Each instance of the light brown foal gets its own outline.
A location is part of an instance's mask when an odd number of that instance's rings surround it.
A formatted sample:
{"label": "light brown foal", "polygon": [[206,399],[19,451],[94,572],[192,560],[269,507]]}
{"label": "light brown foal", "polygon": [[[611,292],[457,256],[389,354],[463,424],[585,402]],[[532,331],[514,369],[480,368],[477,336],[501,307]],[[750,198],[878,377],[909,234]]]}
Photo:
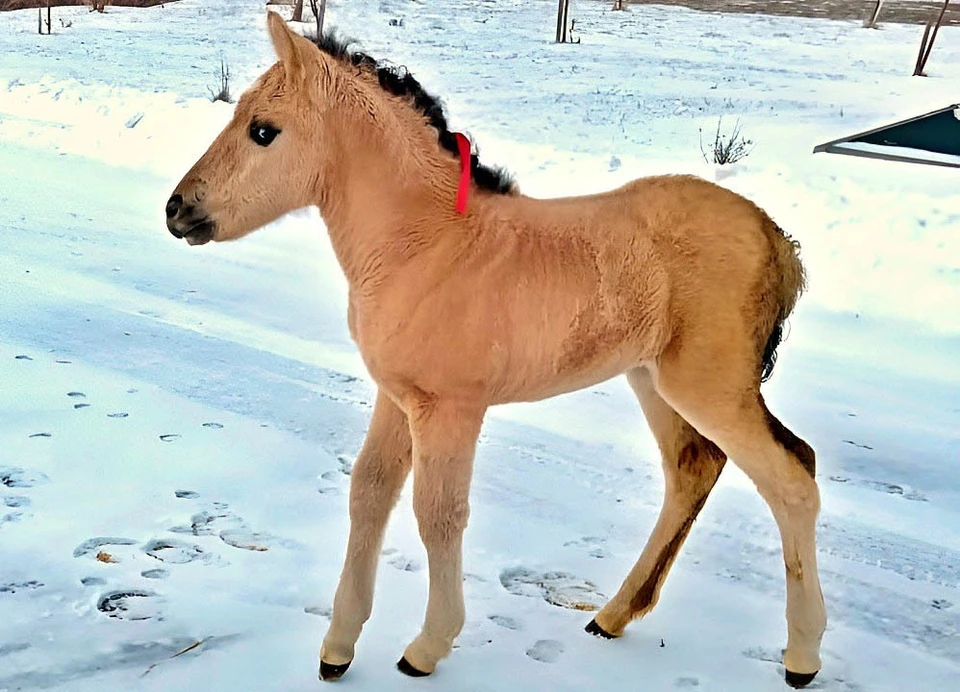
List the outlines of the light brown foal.
{"label": "light brown foal", "polygon": [[269,13],[269,30],[279,60],[241,98],[233,119],[179,184],[166,207],[169,231],[192,244],[236,239],[299,207],[317,205],[349,285],[348,326],[380,393],[351,481],[349,541],[330,626],[322,646],[320,672],[324,679],[340,678],[354,658],[354,646],[371,611],[379,552],[388,516],[412,467],[414,509],[429,561],[429,596],[422,631],[408,646],[398,666],[409,675],[428,675],[449,652],[464,622],[461,555],[474,453],[485,412],[493,404],[541,399],[590,386],[625,372],[660,446],[667,486],[662,511],[647,546],[618,592],[586,629],[611,638],[654,607],[665,577],[728,456],[747,473],[771,508],[782,536],[787,588],[786,680],[795,687],[809,683],[821,667],[819,650],[826,617],[817,572],[815,522],[820,504],[813,451],[769,413],[759,389],[770,371],[783,325],[805,282],[796,246],[755,204],[719,186],[686,175],[644,178],[602,195],[542,200],[523,196],[503,173],[464,156],[473,180],[464,214],[455,209],[461,165],[457,138],[448,130],[441,106],[408,73],[381,65],[328,36],[316,45],[291,31],[277,14]]}

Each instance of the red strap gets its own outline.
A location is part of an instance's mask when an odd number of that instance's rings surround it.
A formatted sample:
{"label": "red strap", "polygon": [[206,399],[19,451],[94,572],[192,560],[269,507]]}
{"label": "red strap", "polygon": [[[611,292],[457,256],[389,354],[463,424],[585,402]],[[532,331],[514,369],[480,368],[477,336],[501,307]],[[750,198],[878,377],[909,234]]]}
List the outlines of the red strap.
{"label": "red strap", "polygon": [[461,133],[454,133],[458,146],[461,163],[461,174],[458,189],[456,203],[456,211],[460,214],[464,214],[466,209],[467,199],[471,176],[471,146],[469,140]]}

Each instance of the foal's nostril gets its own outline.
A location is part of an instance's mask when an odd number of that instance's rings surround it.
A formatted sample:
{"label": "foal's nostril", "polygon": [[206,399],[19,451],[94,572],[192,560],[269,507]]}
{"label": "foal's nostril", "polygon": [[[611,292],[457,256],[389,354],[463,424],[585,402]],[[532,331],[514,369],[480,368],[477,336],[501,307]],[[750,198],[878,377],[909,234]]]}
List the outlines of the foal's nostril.
{"label": "foal's nostril", "polygon": [[183,206],[183,200],[182,195],[176,194],[171,197],[166,206],[166,215],[168,219],[175,217]]}

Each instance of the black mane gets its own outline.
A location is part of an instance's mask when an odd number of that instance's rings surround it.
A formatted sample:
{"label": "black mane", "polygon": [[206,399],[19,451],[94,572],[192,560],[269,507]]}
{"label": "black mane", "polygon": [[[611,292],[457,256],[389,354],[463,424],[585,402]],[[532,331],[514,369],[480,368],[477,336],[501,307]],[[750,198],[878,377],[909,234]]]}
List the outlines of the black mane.
{"label": "black mane", "polygon": [[[376,60],[366,53],[350,50],[352,41],[340,38],[328,31],[314,41],[319,49],[331,57],[376,75],[381,88],[396,96],[409,98],[412,106],[426,117],[430,125],[438,131],[438,140],[441,145],[459,159],[459,151],[456,138],[448,128],[442,105],[438,98],[426,92],[420,83],[404,67],[388,65]],[[513,194],[515,190],[513,177],[503,168],[486,166],[480,163],[477,155],[471,154],[471,166],[473,179],[478,187],[499,194]]]}

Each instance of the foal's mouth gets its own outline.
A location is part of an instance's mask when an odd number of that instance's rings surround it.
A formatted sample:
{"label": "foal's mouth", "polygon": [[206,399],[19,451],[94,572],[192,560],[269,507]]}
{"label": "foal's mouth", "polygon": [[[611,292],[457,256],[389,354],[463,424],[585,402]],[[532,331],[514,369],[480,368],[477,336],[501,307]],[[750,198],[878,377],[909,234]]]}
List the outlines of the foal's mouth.
{"label": "foal's mouth", "polygon": [[216,224],[212,221],[208,219],[204,219],[183,230],[178,229],[171,224],[169,226],[170,233],[179,239],[185,239],[190,246],[203,245],[213,240],[215,234]]}

